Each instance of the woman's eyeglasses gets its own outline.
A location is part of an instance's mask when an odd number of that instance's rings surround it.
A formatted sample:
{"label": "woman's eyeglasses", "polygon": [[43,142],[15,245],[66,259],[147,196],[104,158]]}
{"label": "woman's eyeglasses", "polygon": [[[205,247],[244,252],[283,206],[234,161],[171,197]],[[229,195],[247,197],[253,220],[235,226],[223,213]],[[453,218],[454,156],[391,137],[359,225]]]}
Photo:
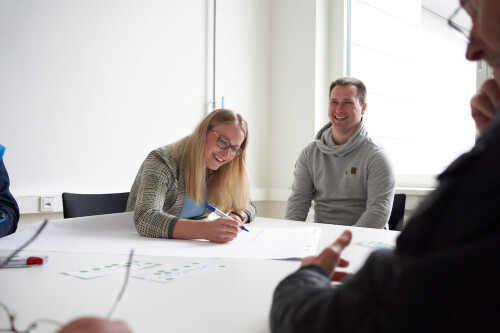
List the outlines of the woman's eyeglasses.
{"label": "woman's eyeglasses", "polygon": [[211,128],[209,129],[218,137],[217,142],[218,147],[224,150],[230,148],[230,153],[232,156],[236,156],[240,155],[243,151],[238,145],[231,145],[229,139],[226,138],[220,135]]}

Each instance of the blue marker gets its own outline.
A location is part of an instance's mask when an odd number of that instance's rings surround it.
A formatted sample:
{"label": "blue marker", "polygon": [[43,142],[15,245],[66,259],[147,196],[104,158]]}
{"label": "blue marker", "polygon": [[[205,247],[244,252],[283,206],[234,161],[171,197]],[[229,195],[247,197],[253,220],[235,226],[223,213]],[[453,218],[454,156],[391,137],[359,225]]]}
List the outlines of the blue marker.
{"label": "blue marker", "polygon": [[[207,204],[207,209],[208,209],[213,212],[217,215],[221,217],[226,217],[232,220],[236,221],[236,220],[209,204]],[[245,231],[249,232],[249,230],[248,230],[242,225],[240,228]]]}

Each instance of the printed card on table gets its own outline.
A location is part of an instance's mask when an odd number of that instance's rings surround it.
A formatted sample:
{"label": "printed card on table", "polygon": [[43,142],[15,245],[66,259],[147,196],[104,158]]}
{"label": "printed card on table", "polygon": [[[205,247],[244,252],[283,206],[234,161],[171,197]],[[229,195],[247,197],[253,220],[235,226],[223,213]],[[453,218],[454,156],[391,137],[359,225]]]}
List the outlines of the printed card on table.
{"label": "printed card on table", "polygon": [[382,248],[391,249],[396,247],[387,243],[376,241],[367,241],[361,242],[356,242],[352,244],[356,245],[373,249],[384,249]]}
{"label": "printed card on table", "polygon": [[81,278],[86,279],[99,277],[119,273],[124,273],[129,265],[131,270],[135,270],[153,267],[157,267],[161,265],[161,264],[148,261],[134,260],[133,259],[132,263],[128,262],[118,263],[112,263],[107,265],[101,266],[95,266],[89,267],[70,270],[61,273]]}
{"label": "printed card on table", "polygon": [[196,262],[192,262],[187,264],[183,265],[176,266],[158,270],[140,273],[136,273],[132,275],[134,277],[158,282],[165,283],[171,282],[191,276],[226,268],[226,265],[220,265],[205,263]]}

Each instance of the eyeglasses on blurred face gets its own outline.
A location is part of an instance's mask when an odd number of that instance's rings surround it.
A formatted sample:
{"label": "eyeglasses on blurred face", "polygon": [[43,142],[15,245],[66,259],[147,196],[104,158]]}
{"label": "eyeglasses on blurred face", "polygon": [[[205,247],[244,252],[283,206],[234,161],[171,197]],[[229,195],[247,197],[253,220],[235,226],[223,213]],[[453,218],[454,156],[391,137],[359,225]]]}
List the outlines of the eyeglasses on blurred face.
{"label": "eyeglasses on blurred face", "polygon": [[472,25],[472,19],[464,8],[467,6],[467,0],[461,0],[458,8],[452,13],[448,19],[448,23],[451,27],[462,35],[469,43],[472,42],[472,38],[470,36]]}

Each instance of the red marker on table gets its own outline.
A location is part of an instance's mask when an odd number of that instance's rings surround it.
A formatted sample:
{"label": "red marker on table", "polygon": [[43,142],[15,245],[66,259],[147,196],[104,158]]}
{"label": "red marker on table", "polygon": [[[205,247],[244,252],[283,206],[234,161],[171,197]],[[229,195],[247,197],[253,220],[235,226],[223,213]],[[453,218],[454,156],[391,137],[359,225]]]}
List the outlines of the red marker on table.
{"label": "red marker on table", "polygon": [[[6,268],[25,267],[36,266],[45,264],[48,260],[48,256],[27,256],[23,257],[19,256],[13,256],[4,267]],[[0,262],[2,262],[8,258],[9,257],[0,257]]]}

